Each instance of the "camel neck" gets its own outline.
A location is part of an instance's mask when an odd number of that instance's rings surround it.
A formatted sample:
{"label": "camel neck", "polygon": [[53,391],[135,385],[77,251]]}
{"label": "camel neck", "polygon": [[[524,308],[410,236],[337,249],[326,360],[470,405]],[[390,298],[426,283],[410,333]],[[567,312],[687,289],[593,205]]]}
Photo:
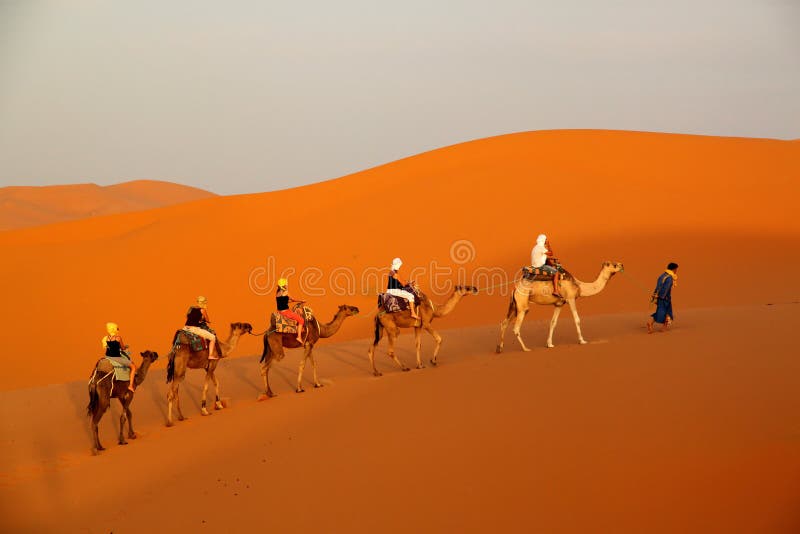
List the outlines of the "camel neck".
{"label": "camel neck", "polygon": [[334,317],[329,323],[320,326],[320,337],[325,338],[330,337],[337,333],[343,323],[345,317],[344,313],[340,311]]}
{"label": "camel neck", "polygon": [[440,317],[445,316],[453,310],[463,297],[464,295],[457,292],[454,292],[443,305],[434,307],[434,312],[435,316]]}
{"label": "camel neck", "polygon": [[603,291],[611,275],[603,269],[595,281],[588,283],[578,281],[581,297],[587,297],[595,295]]}

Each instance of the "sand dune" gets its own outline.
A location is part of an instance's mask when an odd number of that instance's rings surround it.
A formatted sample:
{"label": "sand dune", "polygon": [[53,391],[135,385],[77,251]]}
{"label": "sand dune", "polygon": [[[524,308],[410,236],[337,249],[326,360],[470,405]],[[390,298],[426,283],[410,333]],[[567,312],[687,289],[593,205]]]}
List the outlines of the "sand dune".
{"label": "sand dune", "polygon": [[[105,321],[117,321],[132,348],[164,351],[196,294],[208,296],[211,315],[221,333],[229,321],[247,321],[262,330],[274,305],[272,287],[281,269],[295,269],[291,287],[327,319],[339,303],[358,305],[365,314],[346,323],[337,338],[343,340],[369,336],[375,294],[383,279],[362,275],[382,273],[393,256],[402,256],[408,268],[424,268],[414,277],[441,303],[447,292],[434,286],[433,272],[451,268],[439,280],[464,279],[489,290],[469,299],[442,325],[452,327],[499,321],[508,305],[508,286],[501,285],[527,261],[536,234],[550,233],[556,252],[579,279],[594,279],[603,260],[622,260],[627,268],[602,294],[579,303],[582,313],[645,311],[653,280],[669,260],[684,264],[676,299],[679,307],[776,302],[796,299],[800,292],[796,271],[800,220],[794,214],[800,168],[800,151],[794,142],[605,131],[549,131],[502,136],[444,148],[328,182],[272,193],[210,198],[186,204],[0,233],[0,249],[8,260],[0,265],[0,279],[12,281],[0,312],[2,360],[7,372],[0,375],[0,390],[83,378],[94,363]],[[56,354],[64,362],[57,375],[37,373],[39,362]],[[242,343],[243,354],[260,350],[259,339],[249,338]],[[487,268],[502,278],[472,277]],[[766,271],[764,276],[753,270],[757,259]],[[37,334],[46,323],[46,342]],[[345,269],[357,275],[350,285]]]}
{"label": "sand dune", "polygon": [[[299,354],[294,350],[277,366],[273,385],[279,397],[258,403],[257,355],[222,362],[219,372],[230,407],[207,418],[199,417],[200,372],[190,373],[183,395],[187,420],[169,429],[164,426],[164,370],[153,370],[134,401],[134,419],[140,437],[124,447],[115,444],[116,404],[101,423],[101,438],[109,449],[96,458],[89,454],[85,381],[0,393],[0,416],[2,525],[11,532],[137,532],[154,528],[176,532],[249,531],[257,526],[281,531],[414,532],[513,532],[794,533],[800,526],[797,513],[800,466],[797,383],[800,367],[789,340],[800,316],[798,304],[684,310],[673,332],[646,336],[639,314],[596,315],[584,326],[590,345],[576,346],[571,329],[556,336],[557,348],[524,353],[512,350],[498,357],[488,350],[497,330],[495,325],[446,331],[441,367],[402,373],[380,359],[383,378],[370,377],[364,351],[367,339],[321,344],[318,351],[324,388],[299,395],[292,392]],[[529,321],[522,330],[529,339],[545,337],[546,321]],[[408,362],[412,357],[411,335],[402,337],[398,354]]]}
{"label": "sand dune", "polygon": [[[606,131],[550,131],[501,136],[440,149],[328,182],[271,193],[199,199],[190,203],[0,232],[0,279],[6,281],[0,313],[0,445],[0,531],[22,532],[250,531],[256,528],[306,531],[797,532],[800,453],[797,446],[798,368],[793,341],[798,318],[800,220],[795,215],[800,167],[798,142]],[[230,408],[205,419],[198,416],[201,373],[191,372],[182,397],[189,420],[166,430],[164,368],[171,337],[198,293],[208,296],[214,326],[224,335],[225,323],[246,320],[262,331],[274,306],[274,280],[287,268],[294,296],[306,298],[325,321],[342,302],[359,306],[363,312],[317,348],[324,389],[292,394],[299,354],[293,350],[273,371],[273,388],[280,397],[258,404],[260,338],[247,335],[235,356],[220,363],[219,377]],[[466,298],[451,316],[437,321],[445,336],[439,367],[403,374],[392,368],[382,346],[377,360],[384,377],[371,378],[365,353],[383,274],[392,257],[400,255],[425,290],[441,303],[457,280],[477,285],[482,293]],[[498,324],[506,309],[513,279],[540,231],[550,234],[557,255],[580,279],[593,279],[604,260],[622,260],[627,268],[601,294],[578,302],[588,346],[578,346],[571,318],[562,318],[552,350],[543,349],[550,309],[533,309],[522,331],[533,353],[520,353],[509,335],[504,355],[494,355]],[[126,447],[115,445],[116,405],[100,425],[107,452],[93,458],[85,418],[86,380],[99,354],[99,340],[111,319],[136,352],[149,348],[162,354],[133,404],[139,438]],[[648,336],[642,330],[654,277],[673,259],[681,264],[673,332]],[[157,202],[161,189],[120,184],[111,193]],[[399,357],[411,363],[411,335],[400,340]],[[69,194],[52,189],[51,207],[66,203]]]}
{"label": "sand dune", "polygon": [[82,184],[62,186],[16,186],[0,188],[0,231],[42,225],[95,216],[142,210],[171,205],[215,196],[214,194],[192,187],[167,182],[144,180],[137,180],[109,186],[101,186],[94,184]]}

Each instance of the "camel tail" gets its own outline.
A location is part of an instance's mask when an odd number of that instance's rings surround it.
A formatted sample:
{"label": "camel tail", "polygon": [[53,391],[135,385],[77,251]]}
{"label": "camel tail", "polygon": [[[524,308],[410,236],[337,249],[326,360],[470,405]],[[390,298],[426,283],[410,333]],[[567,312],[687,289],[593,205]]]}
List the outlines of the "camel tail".
{"label": "camel tail", "polygon": [[512,293],[507,314],[507,318],[509,319],[517,315],[518,311],[517,309],[517,305],[516,301],[514,297],[514,293]]}
{"label": "camel tail", "polygon": [[378,317],[376,316],[374,320],[375,322],[375,331],[374,333],[375,335],[373,344],[376,345],[379,343],[381,338],[383,326],[380,321]]}
{"label": "camel tail", "polygon": [[87,415],[89,416],[93,415],[98,405],[99,399],[99,395],[97,391],[97,386],[96,382],[93,377],[88,386],[89,398],[89,402],[87,406]]}
{"label": "camel tail", "polygon": [[167,368],[166,381],[168,384],[172,382],[174,378],[175,368],[175,350],[173,349],[168,356],[168,363]]}
{"label": "camel tail", "polygon": [[262,353],[262,355],[259,361],[259,363],[261,363],[265,362],[269,352],[268,334],[265,334],[263,339],[263,343],[264,347]]}
{"label": "camel tail", "polygon": [[175,332],[175,334],[173,338],[172,347],[168,355],[168,359],[166,379],[166,383],[170,383],[174,380],[175,364],[175,360],[176,352],[180,346],[180,330]]}

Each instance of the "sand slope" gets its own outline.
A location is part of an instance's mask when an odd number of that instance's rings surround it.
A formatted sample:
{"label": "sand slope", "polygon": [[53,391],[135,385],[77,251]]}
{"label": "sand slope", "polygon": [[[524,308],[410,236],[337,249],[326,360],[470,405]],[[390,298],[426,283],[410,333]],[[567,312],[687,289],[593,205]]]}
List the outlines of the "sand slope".
{"label": "sand slope", "polygon": [[[164,428],[164,371],[156,369],[143,385],[133,405],[139,438],[124,448],[115,444],[116,405],[101,424],[101,438],[109,449],[96,458],[89,455],[89,438],[83,415],[87,398],[84,382],[0,393],[0,499],[4,532],[139,532],[152,529],[175,532],[242,532],[262,528],[284,532],[466,532],[795,533],[800,527],[800,427],[797,422],[800,365],[790,344],[800,313],[798,304],[685,310],[672,333],[645,335],[639,314],[596,315],[585,326],[590,345],[577,346],[570,331],[556,337],[557,348],[495,355],[484,348],[497,332],[494,325],[446,331],[441,367],[401,374],[381,358],[382,378],[370,377],[364,351],[367,339],[335,344],[323,342],[318,351],[324,388],[297,395],[291,391],[299,355],[295,350],[276,368],[274,387],[279,397],[259,404],[256,356],[222,362],[219,374],[232,406],[207,418],[199,417],[200,372],[191,372],[183,396],[188,421]],[[543,339],[546,321],[527,322],[525,336]],[[398,355],[410,362],[411,336],[403,336]]]}
{"label": "sand slope", "polygon": [[0,188],[0,231],[47,224],[101,215],[105,215],[142,210],[181,203],[215,196],[214,194],[197,188],[167,182],[146,180],[137,180],[109,186],[101,186],[94,184],[82,184],[62,186],[16,186]]}
{"label": "sand slope", "polygon": [[[636,311],[645,314],[652,283],[668,260],[683,264],[676,307],[796,301],[800,288],[796,272],[800,220],[794,215],[800,169],[800,146],[793,142],[608,131],[549,131],[502,136],[444,148],[329,182],[279,192],[214,198],[181,205],[0,233],[0,249],[7,260],[0,265],[0,279],[10,282],[0,312],[0,358],[6,371],[0,377],[0,390],[85,378],[96,358],[105,321],[117,321],[132,348],[165,351],[189,304],[199,293],[209,297],[211,315],[222,334],[230,321],[248,321],[262,331],[274,306],[273,285],[281,269],[296,269],[290,278],[295,295],[307,298],[326,321],[340,303],[358,305],[365,313],[345,323],[337,340],[362,338],[371,334],[375,295],[384,278],[360,278],[363,272],[382,274],[393,256],[402,256],[408,268],[425,268],[414,276],[441,303],[447,291],[435,289],[433,273],[450,268],[439,280],[451,282],[461,277],[491,291],[467,299],[453,315],[441,321],[443,328],[499,322],[508,304],[508,289],[503,278],[471,278],[479,268],[492,268],[509,278],[527,261],[536,233],[550,233],[556,252],[580,279],[593,279],[603,260],[624,260],[627,269],[602,294],[578,303],[583,313]],[[37,373],[41,360],[59,357],[59,373]],[[242,342],[240,354],[260,352],[260,340],[250,337]],[[768,275],[754,273],[752,263],[758,258]],[[345,269],[359,275],[349,288]],[[537,310],[534,317],[549,316],[549,310]],[[466,257],[458,256],[458,249],[466,247]]]}

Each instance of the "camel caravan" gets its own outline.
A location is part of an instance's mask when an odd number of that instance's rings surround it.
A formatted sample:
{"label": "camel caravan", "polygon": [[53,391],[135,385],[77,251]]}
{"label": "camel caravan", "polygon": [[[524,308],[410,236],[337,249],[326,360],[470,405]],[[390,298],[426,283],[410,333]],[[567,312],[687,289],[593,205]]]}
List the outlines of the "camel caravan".
{"label": "camel caravan", "polygon": [[[546,346],[553,348],[553,335],[562,306],[568,305],[572,313],[580,344],[587,344],[582,334],[576,304],[577,298],[599,294],[615,274],[623,271],[622,263],[605,261],[596,279],[589,283],[578,280],[556,261],[546,236],[540,235],[532,252],[531,265],[522,268],[520,277],[512,281],[514,289],[505,318],[501,321],[496,353],[503,352],[506,329],[513,322],[513,332],[523,351],[530,351],[521,337],[521,325],[532,304],[554,306]],[[423,292],[416,282],[400,279],[401,259],[396,257],[391,263],[386,290],[379,294],[372,324],[374,337],[366,352],[373,376],[382,376],[375,365],[375,352],[382,339],[387,337],[387,356],[402,372],[411,370],[395,354],[395,345],[401,329],[413,329],[417,369],[422,369],[421,340],[423,331],[427,332],[435,341],[430,363],[436,367],[443,337],[431,326],[434,320],[451,314],[465,296],[479,294],[479,288],[458,284],[444,303],[438,304]],[[178,421],[185,420],[180,401],[180,387],[189,369],[203,370],[205,374],[201,395],[200,414],[210,415],[207,404],[208,388],[213,384],[215,391],[213,407],[216,411],[227,407],[220,395],[220,384],[216,372],[221,360],[233,353],[243,335],[255,335],[251,323],[231,322],[227,338],[220,340],[211,326],[207,299],[201,295],[187,311],[185,325],[174,333],[167,359],[166,426],[174,426],[174,413]],[[275,292],[276,310],[270,316],[268,329],[263,333],[263,351],[258,364],[264,387],[257,400],[263,400],[276,396],[269,384],[270,368],[285,357],[285,349],[303,349],[298,371],[295,392],[304,393],[302,382],[306,364],[310,361],[314,388],[323,387],[319,379],[314,349],[320,340],[334,336],[346,320],[359,314],[358,307],[345,304],[339,306],[329,322],[321,322],[306,302],[291,297],[287,279],[280,278]],[[91,418],[91,430],[94,453],[104,450],[98,438],[98,423],[111,404],[111,399],[117,398],[122,406],[118,439],[118,444],[127,445],[124,428],[127,421],[127,439],[135,439],[131,406],[136,389],[146,378],[150,367],[159,357],[157,353],[147,350],[141,353],[142,361],[137,367],[131,360],[116,323],[107,323],[107,334],[101,341],[106,354],[96,364],[88,384],[89,394],[88,414]]]}

